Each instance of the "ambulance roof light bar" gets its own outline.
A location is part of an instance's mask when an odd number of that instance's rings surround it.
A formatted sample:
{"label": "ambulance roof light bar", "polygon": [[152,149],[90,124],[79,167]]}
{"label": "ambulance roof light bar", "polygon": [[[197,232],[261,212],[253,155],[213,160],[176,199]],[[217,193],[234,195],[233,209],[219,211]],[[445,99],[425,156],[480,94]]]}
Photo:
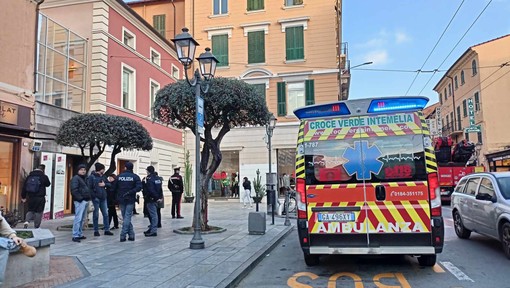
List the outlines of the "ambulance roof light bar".
{"label": "ambulance roof light bar", "polygon": [[370,113],[393,112],[415,110],[420,110],[426,107],[427,102],[428,104],[429,99],[425,97],[401,97],[397,98],[387,98],[372,100],[369,107],[367,112]]}
{"label": "ambulance roof light bar", "polygon": [[308,106],[300,108],[294,110],[294,114],[300,119],[302,119],[336,116],[349,115],[351,114],[346,104],[342,102],[334,102],[336,103],[321,104]]}

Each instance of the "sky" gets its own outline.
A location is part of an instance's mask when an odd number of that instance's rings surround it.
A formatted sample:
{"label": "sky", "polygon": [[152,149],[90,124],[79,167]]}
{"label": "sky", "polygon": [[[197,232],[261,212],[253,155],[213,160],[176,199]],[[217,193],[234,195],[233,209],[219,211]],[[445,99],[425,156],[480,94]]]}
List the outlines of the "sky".
{"label": "sky", "polygon": [[[510,33],[510,0],[395,0],[391,1],[371,0],[343,0],[343,42],[348,42],[348,56],[352,67],[372,60],[373,64],[351,69],[350,99],[386,96],[421,95],[430,98],[429,105],[438,101],[438,94],[432,89],[450,67],[469,47]],[[416,73],[423,65],[422,71],[441,70],[431,78],[433,73],[420,73],[413,84]],[[451,20],[453,20],[428,60],[426,60]],[[403,70],[412,72],[380,71],[376,70]],[[508,52],[510,61],[510,46]],[[486,6],[485,11],[479,16]]]}

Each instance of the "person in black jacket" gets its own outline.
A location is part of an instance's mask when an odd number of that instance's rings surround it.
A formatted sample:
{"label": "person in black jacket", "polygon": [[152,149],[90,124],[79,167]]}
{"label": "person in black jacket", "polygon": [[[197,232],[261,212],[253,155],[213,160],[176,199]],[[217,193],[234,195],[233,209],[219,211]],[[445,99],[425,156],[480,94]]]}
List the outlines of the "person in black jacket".
{"label": "person in black jacket", "polygon": [[168,182],[168,187],[169,189],[172,193],[172,205],[171,212],[172,218],[175,218],[182,219],[180,207],[182,194],[183,194],[183,183],[182,176],[179,175],[180,169],[180,167],[176,167],[175,169],[174,167],[174,173],[170,178]]}
{"label": "person in black jacket", "polygon": [[157,210],[159,202],[161,202],[163,198],[162,189],[162,182],[160,177],[155,174],[155,168],[152,166],[148,166],[146,170],[147,174],[145,188],[144,202],[148,203],[147,204],[147,208],[149,215],[150,222],[150,226],[148,230],[144,232],[145,236],[148,237],[157,236],[157,227],[158,221]]}
{"label": "person in black jacket", "polygon": [[246,208],[247,202],[249,203],[251,209],[252,205],[251,198],[251,183],[246,176],[243,179],[243,185],[242,183],[244,190],[243,199],[243,203],[244,207],[242,208]]}
{"label": "person in black jacket", "polygon": [[78,166],[78,174],[73,177],[71,181],[71,192],[73,199],[75,210],[75,217],[73,223],[73,232],[72,242],[78,242],[87,238],[83,234],[82,228],[85,217],[87,212],[88,206],[88,202],[91,198],[91,194],[85,179],[87,171],[85,163]]}
{"label": "person in black jacket", "polygon": [[46,187],[50,187],[51,183],[48,177],[44,174],[45,166],[46,165],[40,164],[34,171],[30,172],[24,183],[22,190],[21,197],[23,203],[28,202],[28,211],[25,218],[25,228],[28,228],[29,221],[34,221],[34,228],[39,228],[41,223],[45,205],[46,201],[45,197],[46,195]]}
{"label": "person in black jacket", "polygon": [[126,234],[129,241],[135,241],[135,235],[133,227],[131,220],[133,213],[133,209],[136,199],[136,193],[142,189],[142,184],[139,176],[133,173],[133,163],[129,162],[126,162],[125,167],[125,171],[117,176],[117,180],[115,183],[115,189],[117,193],[118,200],[121,211],[123,221],[122,228],[120,235],[120,242],[126,242]]}
{"label": "person in black jacket", "polygon": [[98,162],[95,165],[95,171],[92,172],[87,179],[87,184],[92,194],[92,202],[94,207],[93,216],[93,220],[94,236],[100,236],[98,220],[99,216],[99,211],[100,209],[103,216],[104,235],[112,236],[113,234],[110,230],[109,222],[108,219],[109,219],[107,207],[107,193],[106,191],[107,181],[103,175],[105,171],[105,166]]}
{"label": "person in black jacket", "polygon": [[[107,196],[108,214],[109,220],[108,222],[111,228],[111,230],[115,229],[119,229],[119,222],[117,213],[116,209],[117,201],[117,197],[116,192],[114,189],[116,179],[116,175],[112,173],[112,174],[109,175],[107,179],[108,181],[106,186]],[[111,226],[112,218],[113,220],[114,225],[112,228]]]}

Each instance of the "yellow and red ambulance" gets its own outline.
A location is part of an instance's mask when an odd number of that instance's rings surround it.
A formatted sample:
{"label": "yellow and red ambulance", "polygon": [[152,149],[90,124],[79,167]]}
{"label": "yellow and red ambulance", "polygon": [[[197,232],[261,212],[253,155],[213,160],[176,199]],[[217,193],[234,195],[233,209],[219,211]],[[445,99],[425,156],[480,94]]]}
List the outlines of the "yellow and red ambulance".
{"label": "yellow and red ambulance", "polygon": [[429,131],[422,112],[428,101],[426,97],[388,97],[386,98],[349,100],[326,104],[320,104],[297,109],[293,112],[300,120],[296,158],[296,189],[298,196],[298,225],[299,239],[307,265],[318,265],[320,255],[331,254],[404,254],[418,256],[419,265],[432,266],[436,264],[436,254],[443,251],[444,225],[441,213],[441,204],[435,156]]}

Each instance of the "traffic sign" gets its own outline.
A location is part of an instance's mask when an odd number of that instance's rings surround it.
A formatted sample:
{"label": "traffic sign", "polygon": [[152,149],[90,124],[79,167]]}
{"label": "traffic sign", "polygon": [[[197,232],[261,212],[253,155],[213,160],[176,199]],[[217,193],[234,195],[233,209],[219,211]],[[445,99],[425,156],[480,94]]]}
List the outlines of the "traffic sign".
{"label": "traffic sign", "polygon": [[204,102],[203,98],[199,96],[197,100],[197,110],[198,108],[197,115],[197,119],[198,131],[201,136],[204,136]]}
{"label": "traffic sign", "polygon": [[464,133],[476,133],[481,132],[481,128],[480,125],[475,125],[468,127],[464,129]]}

